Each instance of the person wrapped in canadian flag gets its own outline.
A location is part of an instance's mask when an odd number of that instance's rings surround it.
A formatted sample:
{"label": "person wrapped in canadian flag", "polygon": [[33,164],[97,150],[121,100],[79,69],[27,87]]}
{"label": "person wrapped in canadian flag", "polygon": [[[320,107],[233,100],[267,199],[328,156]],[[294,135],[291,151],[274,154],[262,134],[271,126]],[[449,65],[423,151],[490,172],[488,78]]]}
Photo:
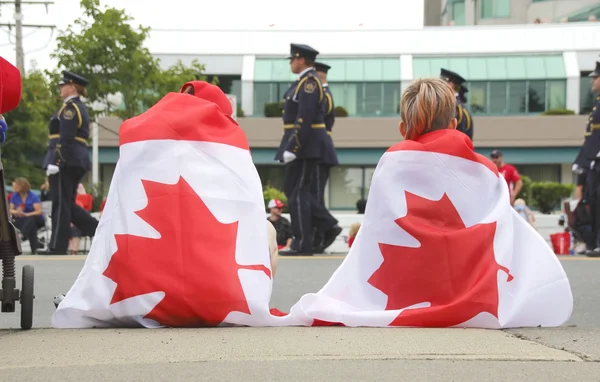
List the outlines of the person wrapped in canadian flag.
{"label": "person wrapped in canadian flag", "polygon": [[269,307],[272,285],[272,267],[270,262],[261,185],[242,130],[217,103],[199,98],[198,88],[194,88],[195,97],[171,92],[146,113],[125,122],[121,128],[119,159],[96,237],[81,274],[54,314],[52,325],[58,328],[111,327],[128,326],[167,327],[239,325],[262,326],[470,327],[489,328],[560,326],[569,320],[574,305],[570,285],[562,266],[544,239],[511,208],[507,184],[491,160],[475,153],[469,137],[456,130],[455,95],[441,79],[426,79],[413,82],[402,94],[400,132],[405,139],[389,148],[380,160],[374,173],[363,220],[349,254],[320,291],[308,291],[285,313]]}

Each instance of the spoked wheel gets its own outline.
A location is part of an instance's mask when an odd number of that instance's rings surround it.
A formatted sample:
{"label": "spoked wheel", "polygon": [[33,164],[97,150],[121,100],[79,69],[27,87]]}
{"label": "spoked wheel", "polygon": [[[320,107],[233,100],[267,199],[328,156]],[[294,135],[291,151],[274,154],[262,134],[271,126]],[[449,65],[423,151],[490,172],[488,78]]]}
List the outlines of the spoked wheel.
{"label": "spoked wheel", "polygon": [[32,328],[33,320],[33,312],[34,290],[34,270],[33,266],[29,265],[24,265],[22,272],[22,287],[20,296],[21,310],[21,327],[24,331]]}

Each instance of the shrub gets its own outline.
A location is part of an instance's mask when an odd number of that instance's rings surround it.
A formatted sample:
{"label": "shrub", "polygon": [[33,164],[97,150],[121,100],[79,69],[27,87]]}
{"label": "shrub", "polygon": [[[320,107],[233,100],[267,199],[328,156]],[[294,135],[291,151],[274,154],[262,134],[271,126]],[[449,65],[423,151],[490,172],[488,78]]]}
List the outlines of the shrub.
{"label": "shrub", "polygon": [[283,101],[280,102],[266,103],[264,107],[264,113],[266,117],[282,117],[283,115]]}
{"label": "shrub", "polygon": [[544,115],[548,116],[552,115],[573,115],[576,113],[572,110],[566,109],[550,109],[541,114]]}
{"label": "shrub", "polygon": [[335,109],[335,117],[348,117],[348,113],[346,109],[342,106],[336,106]]}
{"label": "shrub", "polygon": [[550,214],[556,209],[560,209],[560,203],[562,199],[570,197],[574,190],[575,186],[571,184],[564,184],[556,182],[534,182],[531,187],[532,206],[536,207],[542,214]]}
{"label": "shrub", "polygon": [[103,188],[102,183],[98,183],[93,185],[88,191],[88,193],[92,195],[92,211],[90,212],[100,212],[100,208],[103,201],[105,197]]}
{"label": "shrub", "polygon": [[239,105],[237,105],[237,109],[236,114],[238,119],[239,118],[245,117],[244,111],[243,110],[241,106]]}
{"label": "shrub", "polygon": [[517,198],[521,198],[525,200],[525,201],[528,205],[532,205],[533,203],[532,199],[531,188],[534,182],[527,176],[522,175],[521,178],[523,182],[523,186],[521,190],[517,196]]}
{"label": "shrub", "polygon": [[265,187],[263,191],[263,196],[264,200],[265,210],[267,209],[268,202],[272,199],[277,199],[284,203],[286,205],[284,208],[283,212],[286,213],[288,212],[287,199],[287,198],[284,192],[276,188],[268,186],[265,186]]}

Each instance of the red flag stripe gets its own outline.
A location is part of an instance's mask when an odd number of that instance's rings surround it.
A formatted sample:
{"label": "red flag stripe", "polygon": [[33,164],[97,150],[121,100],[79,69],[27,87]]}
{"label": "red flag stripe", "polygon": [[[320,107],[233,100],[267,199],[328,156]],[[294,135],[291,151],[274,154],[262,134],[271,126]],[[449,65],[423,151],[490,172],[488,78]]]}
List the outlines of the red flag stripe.
{"label": "red flag stripe", "polygon": [[214,103],[182,93],[169,93],[155,105],[144,113],[125,121],[120,128],[120,145],[135,142],[153,140],[199,141],[225,144],[243,149],[250,150],[245,133],[235,121],[229,116],[224,114]]}
{"label": "red flag stripe", "polygon": [[479,163],[491,170],[498,177],[497,166],[489,159],[480,154],[474,152],[473,144],[467,135],[457,130],[452,130],[446,129],[432,132],[420,136],[415,140],[404,140],[390,147],[386,152],[409,151],[419,151],[446,154],[458,157]]}

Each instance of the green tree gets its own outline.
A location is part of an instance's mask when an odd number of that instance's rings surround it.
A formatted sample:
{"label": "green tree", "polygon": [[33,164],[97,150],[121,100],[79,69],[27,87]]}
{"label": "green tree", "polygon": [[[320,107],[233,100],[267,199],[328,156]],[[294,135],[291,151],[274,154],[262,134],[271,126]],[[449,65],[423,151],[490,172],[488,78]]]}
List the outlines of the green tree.
{"label": "green tree", "polygon": [[[136,30],[129,24],[134,20],[122,10],[106,7],[101,11],[99,0],[81,0],[83,15],[57,37],[57,48],[52,57],[58,59],[59,66],[82,75],[90,81],[88,99],[91,102],[99,101],[106,105],[106,112],[124,118],[129,118],[143,111],[147,107],[142,103],[153,86],[152,81],[160,70],[158,62],[143,45],[148,36],[149,28],[139,26]],[[108,97],[119,92],[123,95],[124,109],[111,110]]]}
{"label": "green tree", "polygon": [[57,90],[51,83],[47,75],[38,70],[33,70],[22,77],[22,94],[20,103],[18,107],[4,115],[9,127],[9,131],[6,142],[2,145],[2,160],[5,171],[5,179],[8,184],[15,178],[21,176],[26,177],[31,183],[33,188],[37,188],[43,183],[45,175],[41,167],[46,148],[48,137],[48,124],[51,117],[57,110],[61,102]]}

